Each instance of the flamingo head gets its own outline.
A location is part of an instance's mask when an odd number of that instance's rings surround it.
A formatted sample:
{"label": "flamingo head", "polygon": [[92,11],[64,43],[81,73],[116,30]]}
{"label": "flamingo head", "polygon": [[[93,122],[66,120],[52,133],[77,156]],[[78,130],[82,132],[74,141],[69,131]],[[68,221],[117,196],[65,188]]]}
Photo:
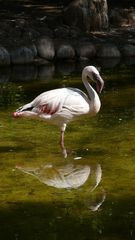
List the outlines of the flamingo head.
{"label": "flamingo head", "polygon": [[100,75],[100,74],[96,67],[92,66],[88,66],[84,68],[84,70],[86,74],[86,76],[87,76],[91,79],[96,83],[96,89],[98,93],[101,93],[103,89],[104,85],[104,82],[101,76]]}

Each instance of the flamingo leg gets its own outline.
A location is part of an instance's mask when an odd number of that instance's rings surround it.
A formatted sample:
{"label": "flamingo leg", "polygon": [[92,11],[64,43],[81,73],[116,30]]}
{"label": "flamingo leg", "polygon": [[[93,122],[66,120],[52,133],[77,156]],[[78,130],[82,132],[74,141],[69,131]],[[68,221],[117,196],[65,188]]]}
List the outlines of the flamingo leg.
{"label": "flamingo leg", "polygon": [[64,131],[61,131],[60,138],[60,145],[62,149],[65,148],[64,143]]}
{"label": "flamingo leg", "polygon": [[67,157],[67,153],[64,143],[64,135],[66,127],[66,123],[65,125],[64,123],[61,129],[60,140],[60,144],[62,151],[62,152],[64,156],[65,159]]}
{"label": "flamingo leg", "polygon": [[21,112],[15,112],[13,113],[13,117],[17,118],[22,117],[33,118],[37,117],[37,113],[36,113],[29,111],[23,111]]}
{"label": "flamingo leg", "polygon": [[60,144],[62,151],[62,155],[63,153],[64,158],[67,158],[67,151],[64,144],[64,131],[61,131],[60,140]]}

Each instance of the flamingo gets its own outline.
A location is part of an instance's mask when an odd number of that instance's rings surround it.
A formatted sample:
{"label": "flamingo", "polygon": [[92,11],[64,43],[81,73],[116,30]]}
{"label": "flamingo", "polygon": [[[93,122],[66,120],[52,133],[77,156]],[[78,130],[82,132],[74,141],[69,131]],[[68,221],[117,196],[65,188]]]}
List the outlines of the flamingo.
{"label": "flamingo", "polygon": [[[31,118],[38,118],[46,120],[51,120],[55,122],[60,128],[61,133],[60,136],[60,144],[63,150],[64,148],[64,134],[68,122],[75,117],[78,116],[89,113],[91,117],[95,115],[100,111],[101,103],[97,92],[101,94],[104,84],[104,82],[99,73],[96,67],[92,66],[86,66],[82,72],[82,81],[87,91],[88,97],[84,92],[79,89],[75,88],[61,88],[48,91],[42,93],[29,103],[21,107],[14,112],[13,115],[16,118],[24,117]],[[89,78],[95,82],[96,82],[96,87],[97,93],[94,89],[88,81],[87,78]]]}

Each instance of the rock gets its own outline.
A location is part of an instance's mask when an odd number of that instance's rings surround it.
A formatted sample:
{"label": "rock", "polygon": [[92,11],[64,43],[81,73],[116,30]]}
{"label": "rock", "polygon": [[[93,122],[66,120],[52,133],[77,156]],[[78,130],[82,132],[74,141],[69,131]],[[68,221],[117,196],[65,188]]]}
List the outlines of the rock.
{"label": "rock", "polygon": [[44,58],[48,60],[52,60],[54,58],[55,54],[54,44],[52,39],[48,37],[44,37],[40,39],[37,41],[37,49],[38,55],[42,58]]}
{"label": "rock", "polygon": [[86,31],[88,28],[89,21],[87,21],[88,19],[87,9],[88,5],[87,0],[86,0],[81,2],[79,1],[72,1],[64,10],[63,16],[64,22],[68,25],[73,27],[77,27],[83,30],[84,31]]}
{"label": "rock", "polygon": [[35,59],[37,56],[37,49],[35,44],[31,44],[33,45],[29,46],[29,48],[33,53]]}
{"label": "rock", "polygon": [[9,53],[4,47],[0,47],[0,65],[9,65],[10,63],[10,57]]}
{"label": "rock", "polygon": [[46,36],[52,39],[53,37],[53,30],[49,28],[43,24],[39,24],[39,28],[37,25],[37,28],[39,32],[40,36]]}
{"label": "rock", "polygon": [[69,37],[69,33],[70,29],[68,26],[57,26],[59,27],[55,28],[54,33],[56,38],[68,38]]}
{"label": "rock", "polygon": [[33,29],[30,29],[28,30],[23,33],[24,37],[24,38],[29,39],[32,41],[34,39],[38,38],[40,35],[41,34],[37,31]]}
{"label": "rock", "polygon": [[115,26],[119,27],[127,24],[127,19],[123,17],[119,9],[117,8],[115,8],[111,10],[110,15],[110,23]]}
{"label": "rock", "polygon": [[33,62],[34,60],[34,54],[32,50],[30,48],[26,47],[21,47],[11,52],[11,63],[16,64],[28,64]]}
{"label": "rock", "polygon": [[73,47],[71,45],[67,43],[63,43],[59,45],[56,50],[56,57],[59,59],[71,59],[75,58],[75,51]]}
{"label": "rock", "polygon": [[87,59],[95,57],[96,53],[96,49],[94,45],[91,43],[84,43],[86,42],[79,44],[76,49],[77,55],[80,59]]}
{"label": "rock", "polygon": [[128,21],[129,25],[134,26],[135,26],[135,10],[134,8],[134,12],[129,13],[128,17]]}
{"label": "rock", "polygon": [[131,45],[129,44],[134,45],[135,45],[135,39],[132,38],[127,40],[127,44]]}
{"label": "rock", "polygon": [[126,9],[124,8],[113,8],[110,13],[110,23],[114,25],[115,26],[122,26],[120,27],[129,26],[135,26],[135,9],[133,8]]}
{"label": "rock", "polygon": [[106,58],[119,58],[121,55],[119,50],[116,45],[110,44],[105,44],[101,45],[99,49],[98,48],[97,57]]}
{"label": "rock", "polygon": [[70,26],[78,27],[79,28],[84,31],[95,30],[99,30],[108,28],[108,12],[107,1],[105,0],[90,0],[92,1],[84,0],[74,0],[76,1],[71,1],[69,5],[64,9],[63,16],[64,22]]}
{"label": "rock", "polygon": [[82,36],[86,35],[83,33],[85,32],[82,32],[79,28],[75,27],[70,27],[69,33],[69,37],[73,39],[73,38],[77,38],[76,39],[81,37]]}
{"label": "rock", "polygon": [[135,55],[135,45],[127,44],[123,46],[122,51],[123,56],[130,57],[134,57]]}

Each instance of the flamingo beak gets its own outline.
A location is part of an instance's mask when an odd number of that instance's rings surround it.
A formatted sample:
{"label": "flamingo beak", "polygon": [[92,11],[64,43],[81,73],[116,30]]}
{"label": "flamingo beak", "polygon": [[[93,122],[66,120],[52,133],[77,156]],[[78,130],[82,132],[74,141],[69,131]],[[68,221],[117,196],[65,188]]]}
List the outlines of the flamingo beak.
{"label": "flamingo beak", "polygon": [[96,79],[96,89],[98,93],[101,93],[103,89],[104,85],[104,81],[103,80],[99,75]]}
{"label": "flamingo beak", "polygon": [[93,72],[92,74],[92,78],[95,83],[96,81],[96,89],[98,93],[101,93],[104,86],[104,82],[102,78],[99,73],[97,73]]}

